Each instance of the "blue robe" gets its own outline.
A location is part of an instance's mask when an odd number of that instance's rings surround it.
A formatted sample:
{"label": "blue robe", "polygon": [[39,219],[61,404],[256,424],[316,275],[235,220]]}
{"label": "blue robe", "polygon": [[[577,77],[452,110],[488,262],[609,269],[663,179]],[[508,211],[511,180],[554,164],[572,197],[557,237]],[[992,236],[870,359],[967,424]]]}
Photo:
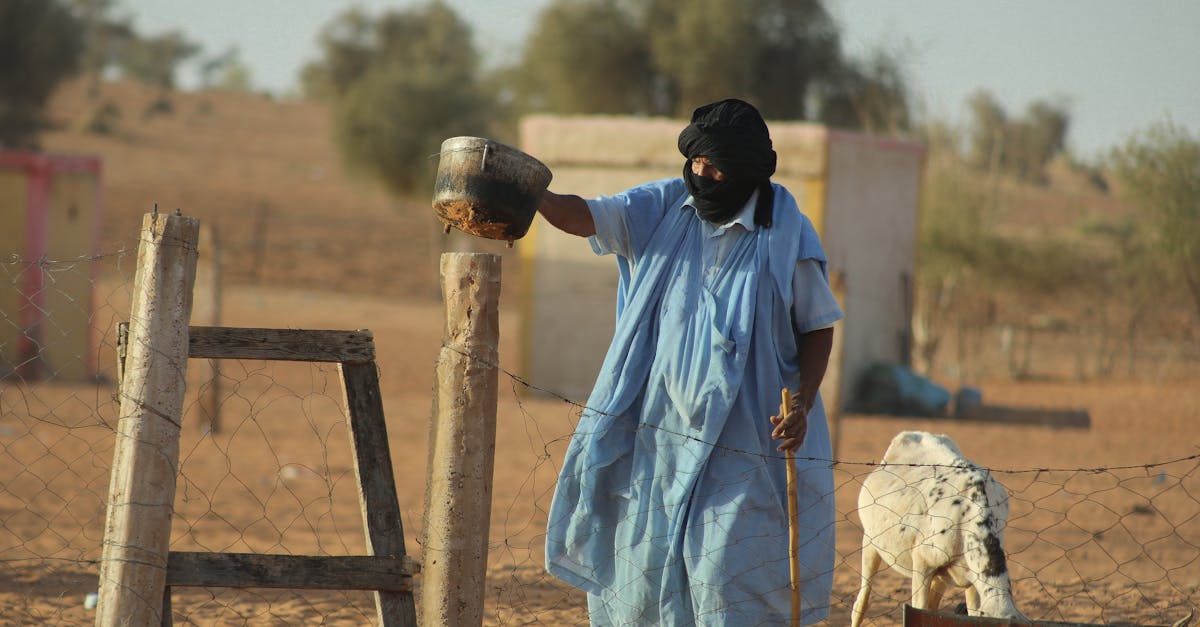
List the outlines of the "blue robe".
{"label": "blue robe", "polygon": [[[638,186],[615,197],[625,204],[626,250],[617,251],[619,277],[617,322],[613,340],[564,460],[549,514],[546,554],[548,572],[588,593],[590,618],[596,625],[783,625],[790,619],[786,458],[776,450],[768,417],[777,413],[781,388],[798,383],[797,338],[791,317],[792,277],[799,259],[825,260],[817,234],[788,191],[776,184],[773,226],[725,235],[738,237],[726,259],[711,272],[701,264],[702,228],[681,179],[669,179]],[[834,498],[830,439],[820,397],[809,416],[807,436],[797,455],[804,624],[827,618],[834,560]]]}

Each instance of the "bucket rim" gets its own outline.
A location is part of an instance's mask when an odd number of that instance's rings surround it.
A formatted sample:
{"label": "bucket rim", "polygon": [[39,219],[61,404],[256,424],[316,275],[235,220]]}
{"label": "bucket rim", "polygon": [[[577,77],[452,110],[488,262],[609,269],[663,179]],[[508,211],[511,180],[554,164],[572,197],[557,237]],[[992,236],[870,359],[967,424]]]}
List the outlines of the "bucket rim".
{"label": "bucket rim", "polygon": [[506,152],[519,159],[526,161],[535,168],[542,169],[551,174],[550,168],[539,159],[513,146],[490,138],[464,135],[447,138],[441,143],[440,154],[444,155],[448,152],[478,152],[485,149]]}

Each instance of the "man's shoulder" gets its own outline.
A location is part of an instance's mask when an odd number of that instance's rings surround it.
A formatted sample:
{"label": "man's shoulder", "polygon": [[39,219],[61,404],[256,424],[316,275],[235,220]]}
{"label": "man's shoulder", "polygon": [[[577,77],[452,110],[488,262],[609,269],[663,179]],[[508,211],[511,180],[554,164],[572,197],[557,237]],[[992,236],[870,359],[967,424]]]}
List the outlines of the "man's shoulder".
{"label": "man's shoulder", "polygon": [[680,177],[655,180],[639,184],[620,193],[616,197],[623,198],[627,208],[635,210],[648,210],[652,208],[664,210],[670,205],[684,198],[687,194],[686,186]]}
{"label": "man's shoulder", "polygon": [[802,200],[793,194],[790,189],[780,183],[772,181],[771,184],[773,188],[775,206],[785,206],[789,205],[801,210]]}
{"label": "man's shoulder", "polygon": [[778,183],[773,182],[774,194],[774,222],[784,229],[799,231],[811,226],[811,222],[803,211],[802,200],[793,195],[788,188]]}

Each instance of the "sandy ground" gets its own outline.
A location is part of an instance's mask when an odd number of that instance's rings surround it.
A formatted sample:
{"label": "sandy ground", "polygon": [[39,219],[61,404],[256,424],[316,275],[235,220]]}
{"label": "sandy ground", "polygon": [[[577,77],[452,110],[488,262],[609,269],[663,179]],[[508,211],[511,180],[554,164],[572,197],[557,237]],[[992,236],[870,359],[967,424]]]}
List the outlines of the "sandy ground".
{"label": "sandy ground", "polygon": [[[154,202],[218,226],[227,280],[222,325],[373,330],[391,452],[408,551],[420,560],[427,435],[443,324],[436,286],[436,251],[445,244],[425,202],[398,203],[351,181],[337,165],[327,111],[315,103],[291,104],[212,93],[175,95],[176,115],[143,119],[139,114],[157,93],[137,85],[104,85],[104,97],[121,105],[126,122],[110,137],[79,132],[91,106],[80,83],[62,92],[55,110],[62,127],[47,136],[49,150],[104,157],[103,281],[97,284],[94,316],[101,370],[111,382],[115,371],[113,329],[128,307],[134,232]],[[986,402],[1010,406],[1083,409],[1092,417],[1090,430],[853,415],[842,421],[837,458],[838,550],[830,626],[845,626],[858,586],[860,531],[854,510],[859,483],[900,429],[925,429],[952,435],[969,457],[993,469],[1013,496],[1007,549],[1018,606],[1035,619],[1169,624],[1200,602],[1200,433],[1200,366],[1193,328],[1165,346],[1145,345],[1131,377],[1073,383],[1072,372],[1087,371],[1104,344],[1082,336],[1076,346],[1045,346],[1039,367],[1057,356],[1056,377],[1015,384],[1003,378],[1008,364],[1000,354],[969,354]],[[191,367],[171,549],[331,555],[363,553],[362,523],[336,368],[306,364],[222,362],[220,431],[208,434],[197,400],[206,390],[201,363]],[[53,379],[35,383],[0,382],[0,625],[90,624],[95,614],[84,606],[85,594],[95,591],[117,411],[112,384],[71,384]],[[487,625],[585,625],[584,596],[549,577],[542,567],[543,528],[559,462],[580,413],[577,404],[529,393],[504,372],[500,376],[496,457],[485,618]],[[372,623],[374,611],[370,594],[280,590],[183,589],[172,596],[174,623],[200,625],[356,625]],[[509,372],[520,363],[511,250],[485,245],[480,249],[505,255],[500,360]],[[1078,219],[1061,207],[1077,206],[1093,211],[1112,199],[1072,195],[1069,201],[1029,198],[1008,223],[1034,229],[1053,216],[1073,225]],[[878,579],[868,625],[898,625],[909,586],[889,573]],[[14,277],[23,269],[17,264],[3,267]]]}
{"label": "sandy ground", "polygon": [[[995,469],[1014,497],[1007,544],[1018,603],[1031,617],[1053,620],[1166,622],[1200,600],[1200,476],[1196,461],[1200,387],[1192,383],[996,383],[981,385],[986,401],[1008,405],[1087,409],[1093,423],[1088,430],[849,415],[842,422],[837,469],[839,559],[830,625],[845,625],[857,588],[859,530],[853,509],[860,481],[899,429],[920,429],[948,433],[976,462]],[[308,554],[354,554],[363,552],[363,535],[336,368],[312,364],[223,362],[220,432],[206,434],[195,401],[206,382],[190,381],[171,549]],[[83,624],[93,620],[82,601],[95,586],[116,406],[112,386],[41,385],[4,386],[0,438],[1,454],[0,598],[0,624]],[[506,304],[501,310],[501,375],[485,624],[586,624],[584,596],[549,577],[540,566],[544,527],[557,467],[579,414],[576,404],[529,393],[509,372],[518,361],[517,314]],[[409,552],[420,558],[427,431],[443,321],[441,303],[428,297],[409,300],[258,287],[230,287],[225,294],[225,325],[291,328],[371,329],[375,334],[392,458]],[[197,589],[177,591],[173,598],[175,624],[367,624],[373,617],[368,593]],[[907,582],[889,574],[876,582],[871,625],[899,625],[898,608],[908,595]],[[108,316],[119,319],[125,284],[107,287]],[[111,339],[105,337],[101,361],[111,363]]]}

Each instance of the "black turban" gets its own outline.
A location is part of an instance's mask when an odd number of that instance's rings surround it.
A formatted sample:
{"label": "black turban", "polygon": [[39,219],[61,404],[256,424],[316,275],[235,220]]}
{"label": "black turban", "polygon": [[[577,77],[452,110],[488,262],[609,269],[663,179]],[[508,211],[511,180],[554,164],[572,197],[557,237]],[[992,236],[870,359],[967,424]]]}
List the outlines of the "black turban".
{"label": "black turban", "polygon": [[[683,172],[689,191],[695,199],[698,212],[704,219],[717,224],[726,222],[738,212],[756,189],[761,190],[755,212],[755,224],[770,227],[773,192],[769,179],[775,173],[777,159],[765,122],[755,107],[739,99],[727,99],[697,108],[693,114],[691,122],[679,135],[678,148],[687,159]],[[725,175],[725,180],[720,182],[694,175],[691,171],[691,160],[701,156],[707,157],[714,167]]]}

